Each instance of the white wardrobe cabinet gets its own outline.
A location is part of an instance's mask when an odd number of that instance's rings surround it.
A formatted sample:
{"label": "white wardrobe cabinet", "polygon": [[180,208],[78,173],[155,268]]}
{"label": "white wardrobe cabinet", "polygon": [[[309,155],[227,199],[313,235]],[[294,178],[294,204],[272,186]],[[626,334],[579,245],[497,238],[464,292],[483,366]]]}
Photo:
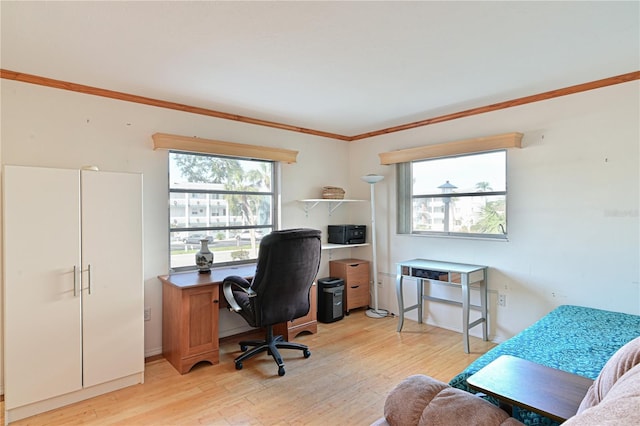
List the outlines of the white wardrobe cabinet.
{"label": "white wardrobe cabinet", "polygon": [[9,422],[144,381],[143,265],[142,238],[142,175],[136,174],[13,166],[5,166],[3,179],[4,301],[5,421]]}

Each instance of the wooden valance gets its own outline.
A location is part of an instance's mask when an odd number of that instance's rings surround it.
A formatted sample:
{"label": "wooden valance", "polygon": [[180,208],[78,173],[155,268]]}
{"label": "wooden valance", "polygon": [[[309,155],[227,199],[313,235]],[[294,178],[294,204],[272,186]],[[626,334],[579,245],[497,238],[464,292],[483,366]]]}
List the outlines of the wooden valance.
{"label": "wooden valance", "polygon": [[430,145],[382,153],[379,154],[381,164],[386,165],[408,162],[418,160],[464,154],[489,151],[508,148],[521,148],[522,133],[508,133],[499,135],[464,140]]}
{"label": "wooden valance", "polygon": [[236,157],[249,158],[296,163],[298,151],[254,145],[244,144],[214,140],[160,133],[152,135],[154,143],[154,150],[161,149],[175,150],[200,153],[205,153]]}

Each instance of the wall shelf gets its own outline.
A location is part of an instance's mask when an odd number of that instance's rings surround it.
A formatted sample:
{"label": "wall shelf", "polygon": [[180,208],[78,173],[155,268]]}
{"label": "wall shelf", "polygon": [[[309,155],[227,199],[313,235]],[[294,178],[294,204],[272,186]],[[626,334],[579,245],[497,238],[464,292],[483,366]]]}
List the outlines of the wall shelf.
{"label": "wall shelf", "polygon": [[338,207],[344,203],[359,202],[364,202],[368,200],[350,199],[303,199],[298,201],[304,204],[305,215],[306,214],[308,218],[309,211],[316,207],[319,204],[327,204],[329,213],[330,216]]}
{"label": "wall shelf", "polygon": [[343,244],[327,243],[323,243],[322,246],[322,250],[342,249],[343,248],[363,247],[371,245],[369,243],[355,244]]}

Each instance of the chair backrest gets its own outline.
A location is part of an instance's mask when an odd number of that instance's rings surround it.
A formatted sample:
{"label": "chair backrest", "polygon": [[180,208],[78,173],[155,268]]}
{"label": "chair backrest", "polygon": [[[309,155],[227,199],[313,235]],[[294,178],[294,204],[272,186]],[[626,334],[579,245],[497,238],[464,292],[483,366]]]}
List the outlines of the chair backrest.
{"label": "chair backrest", "polygon": [[320,230],[300,228],[294,229],[275,231],[267,235],[261,241],[256,271],[251,287],[256,293],[256,297],[251,299],[256,317],[257,326],[271,325],[288,321],[301,317],[307,314],[310,308],[310,289],[319,269],[321,250]]}

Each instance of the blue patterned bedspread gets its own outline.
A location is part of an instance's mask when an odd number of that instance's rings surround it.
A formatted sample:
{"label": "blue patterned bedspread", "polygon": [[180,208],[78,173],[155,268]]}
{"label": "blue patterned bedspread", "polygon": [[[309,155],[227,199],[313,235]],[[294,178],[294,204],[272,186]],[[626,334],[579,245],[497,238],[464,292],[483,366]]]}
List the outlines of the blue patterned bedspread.
{"label": "blue patterned bedspread", "polygon": [[[558,307],[530,327],[492,349],[472,363],[462,372],[452,379],[449,384],[454,387],[471,392],[466,382],[467,378],[501,355],[512,355],[555,368],[590,378],[595,380],[607,360],[622,346],[640,335],[640,316],[569,305],[564,305]],[[527,425],[557,425],[552,420],[524,410],[517,410],[515,406],[513,416]]]}

